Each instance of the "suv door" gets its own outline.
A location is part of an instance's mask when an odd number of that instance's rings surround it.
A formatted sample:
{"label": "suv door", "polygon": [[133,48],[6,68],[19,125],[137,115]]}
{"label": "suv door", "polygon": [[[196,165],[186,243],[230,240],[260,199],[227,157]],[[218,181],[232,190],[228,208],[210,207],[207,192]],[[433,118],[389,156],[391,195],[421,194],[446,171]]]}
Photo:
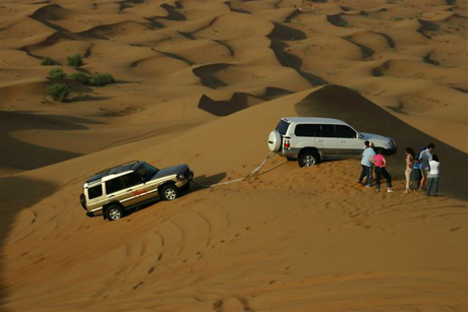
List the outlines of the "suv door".
{"label": "suv door", "polygon": [[98,184],[98,185],[93,186],[86,189],[84,191],[86,194],[86,198],[88,199],[87,204],[87,210],[90,211],[96,210],[100,209],[107,200],[106,196],[103,192],[103,188],[102,184]]}
{"label": "suv door", "polygon": [[335,133],[338,140],[338,156],[343,158],[352,157],[360,157],[363,151],[364,145],[363,140],[358,138],[358,134],[355,130],[348,126],[344,125],[335,125]]}
{"label": "suv door", "polygon": [[150,191],[157,189],[156,186],[149,183],[144,182],[142,177],[136,172],[132,172],[122,176],[122,178],[124,183],[126,187],[126,192],[129,196],[125,201],[124,206],[128,207],[129,206],[138,204],[149,199],[155,195],[155,193]]}
{"label": "suv door", "polygon": [[105,182],[106,193],[107,195],[108,201],[112,201],[115,200],[120,202],[123,206],[127,206],[126,202],[128,198],[133,196],[133,194],[128,192],[125,184],[123,180],[122,176],[120,176],[109,180]]}
{"label": "suv door", "polygon": [[335,125],[329,124],[321,124],[320,127],[320,131],[316,139],[316,146],[321,152],[323,158],[333,158],[337,156],[338,140],[335,136]]}

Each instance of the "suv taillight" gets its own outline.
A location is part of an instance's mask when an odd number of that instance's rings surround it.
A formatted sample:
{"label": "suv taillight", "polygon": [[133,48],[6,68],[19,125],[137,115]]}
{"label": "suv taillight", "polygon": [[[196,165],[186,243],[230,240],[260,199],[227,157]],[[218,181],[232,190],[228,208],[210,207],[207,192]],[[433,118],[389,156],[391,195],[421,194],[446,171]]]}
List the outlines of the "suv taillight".
{"label": "suv taillight", "polygon": [[284,149],[289,149],[290,147],[290,140],[288,139],[284,139],[283,145]]}

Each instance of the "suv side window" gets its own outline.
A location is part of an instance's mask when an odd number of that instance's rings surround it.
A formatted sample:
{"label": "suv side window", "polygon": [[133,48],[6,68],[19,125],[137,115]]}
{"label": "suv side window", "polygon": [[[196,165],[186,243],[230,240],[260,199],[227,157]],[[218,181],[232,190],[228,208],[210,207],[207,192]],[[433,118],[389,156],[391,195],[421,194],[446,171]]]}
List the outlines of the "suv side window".
{"label": "suv side window", "polygon": [[299,137],[314,137],[318,135],[320,129],[320,125],[314,124],[297,124],[295,128],[295,135]]}
{"label": "suv side window", "polygon": [[93,199],[99,197],[103,195],[103,191],[102,186],[100,183],[99,185],[92,187],[88,189],[88,195],[89,199]]}
{"label": "suv side window", "polygon": [[122,177],[118,177],[111,180],[105,182],[106,188],[106,193],[109,194],[119,191],[126,188],[126,187],[123,181]]}
{"label": "suv side window", "polygon": [[351,128],[347,126],[343,125],[336,125],[336,137],[345,138],[356,138],[357,136],[356,132]]}
{"label": "suv side window", "polygon": [[128,174],[121,177],[123,178],[126,187],[131,187],[142,183],[142,179],[140,175],[135,172],[132,172]]}
{"label": "suv side window", "polygon": [[334,125],[330,125],[324,124],[326,125],[321,125],[321,131],[319,135],[321,137],[335,137],[335,129]]}
{"label": "suv side window", "polygon": [[144,178],[145,181],[147,181],[151,179],[154,175],[156,175],[159,170],[156,168],[146,163],[136,169],[136,173],[140,176]]}
{"label": "suv side window", "polygon": [[281,121],[279,122],[276,129],[280,134],[285,135],[287,131],[290,124],[290,123],[287,122],[283,120],[279,120]]}

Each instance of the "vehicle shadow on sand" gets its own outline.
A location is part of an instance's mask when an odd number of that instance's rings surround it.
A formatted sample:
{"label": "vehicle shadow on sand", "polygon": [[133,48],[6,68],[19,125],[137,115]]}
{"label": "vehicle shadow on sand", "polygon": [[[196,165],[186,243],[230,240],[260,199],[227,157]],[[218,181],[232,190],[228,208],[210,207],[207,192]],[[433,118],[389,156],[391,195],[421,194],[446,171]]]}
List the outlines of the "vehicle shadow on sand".
{"label": "vehicle shadow on sand", "polygon": [[[194,178],[191,182],[190,187],[186,190],[180,190],[180,194],[178,198],[188,196],[192,193],[194,193],[210,187],[212,185],[221,182],[226,176],[226,172],[209,176],[203,175]],[[134,209],[130,210],[126,212],[125,216],[128,216],[132,214],[158,204],[158,203],[163,201],[158,197],[153,201],[149,203],[144,204]],[[102,215],[92,217],[98,217],[102,218]]]}

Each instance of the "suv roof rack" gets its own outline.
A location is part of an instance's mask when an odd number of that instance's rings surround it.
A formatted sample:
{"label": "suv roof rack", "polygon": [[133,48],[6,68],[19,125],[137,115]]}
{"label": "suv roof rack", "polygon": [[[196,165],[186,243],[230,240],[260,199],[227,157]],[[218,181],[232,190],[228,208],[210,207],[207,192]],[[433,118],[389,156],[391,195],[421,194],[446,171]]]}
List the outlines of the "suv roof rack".
{"label": "suv roof rack", "polygon": [[[137,160],[132,160],[106,169],[99,172],[95,173],[95,175],[86,180],[86,183],[89,183],[94,182],[101,179],[105,176],[110,174],[114,174],[129,170],[135,164],[139,163],[141,161]],[[116,168],[121,168],[124,170],[119,170]]]}
{"label": "suv roof rack", "polygon": [[114,166],[98,172],[96,173],[95,174],[95,175],[102,174],[102,173],[111,171],[113,169],[124,166],[132,164],[139,162],[141,162],[138,160],[131,160],[133,161],[128,161],[124,163],[117,165]]}

